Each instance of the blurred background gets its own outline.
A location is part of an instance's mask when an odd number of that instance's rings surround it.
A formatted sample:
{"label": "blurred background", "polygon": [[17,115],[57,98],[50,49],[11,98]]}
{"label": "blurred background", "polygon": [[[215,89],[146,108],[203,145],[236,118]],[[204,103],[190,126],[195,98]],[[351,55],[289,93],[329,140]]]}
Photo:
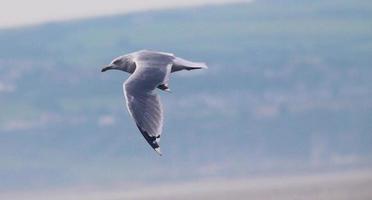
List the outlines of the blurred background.
{"label": "blurred background", "polygon": [[[79,1],[54,4],[43,0],[25,4],[15,1],[5,1],[0,22],[0,195],[17,195],[25,192],[73,189],[86,192],[117,189],[122,195],[107,198],[103,195],[98,199],[120,199],[132,191],[134,200],[138,188],[155,188],[161,185],[171,185],[177,189],[161,189],[147,192],[153,194],[160,190],[167,196],[173,191],[182,192],[184,199],[187,192],[218,181],[218,186],[211,187],[219,190],[231,181],[247,196],[251,182],[256,187],[284,179],[274,177],[303,177],[307,180],[338,180],[334,174],[347,174],[360,186],[334,190],[337,192],[354,191],[364,195],[351,199],[370,199],[372,194],[367,192],[372,186],[372,108],[372,2],[367,0],[310,1],[298,0],[212,1],[150,1],[145,4],[136,2],[108,0],[104,3]],[[173,73],[170,82],[171,94],[160,92],[165,111],[165,123],[161,141],[163,156],[159,157],[148,145],[129,116],[125,107],[121,84],[129,75],[118,71],[100,72],[101,67],[116,57],[139,49],[148,49],[170,52],[187,59],[207,62],[209,70]],[[231,192],[239,199],[244,194]],[[342,178],[345,183],[354,182]]]}

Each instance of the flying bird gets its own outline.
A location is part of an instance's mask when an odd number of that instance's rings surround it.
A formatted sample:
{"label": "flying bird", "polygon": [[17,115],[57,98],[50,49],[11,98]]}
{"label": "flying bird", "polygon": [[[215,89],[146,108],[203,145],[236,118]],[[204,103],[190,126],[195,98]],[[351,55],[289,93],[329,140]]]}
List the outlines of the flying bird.
{"label": "flying bird", "polygon": [[102,72],[113,69],[120,70],[131,74],[129,78],[123,83],[123,89],[127,107],[130,115],[135,122],[139,130],[150,145],[160,156],[161,154],[159,143],[163,125],[163,111],[159,96],[156,92],[156,88],[170,93],[170,89],[168,84],[170,75],[171,73],[183,70],[205,69],[208,68],[205,63],[197,62],[193,62],[177,57],[170,53],[146,50],[142,50],[117,57],[108,65],[101,69]]}

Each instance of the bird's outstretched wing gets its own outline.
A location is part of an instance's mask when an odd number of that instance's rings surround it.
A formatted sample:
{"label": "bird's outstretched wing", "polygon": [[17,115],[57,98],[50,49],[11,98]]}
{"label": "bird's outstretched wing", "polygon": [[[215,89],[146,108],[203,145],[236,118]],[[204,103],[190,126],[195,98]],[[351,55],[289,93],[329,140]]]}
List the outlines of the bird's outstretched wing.
{"label": "bird's outstretched wing", "polygon": [[156,63],[151,63],[150,67],[146,62],[137,63],[136,71],[130,76],[123,86],[127,107],[138,128],[146,140],[156,152],[161,155],[159,142],[163,124],[163,111],[159,96],[154,91],[158,85],[163,83],[167,78],[170,71],[170,65],[157,66]]}

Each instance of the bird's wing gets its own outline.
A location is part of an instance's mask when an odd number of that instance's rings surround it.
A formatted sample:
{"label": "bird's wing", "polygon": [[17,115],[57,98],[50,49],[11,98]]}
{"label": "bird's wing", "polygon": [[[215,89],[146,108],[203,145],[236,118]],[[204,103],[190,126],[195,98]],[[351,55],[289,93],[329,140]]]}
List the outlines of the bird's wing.
{"label": "bird's wing", "polygon": [[158,85],[162,83],[169,76],[166,74],[170,73],[170,66],[157,66],[157,64],[152,62],[150,67],[147,62],[136,63],[138,66],[134,72],[123,85],[124,92],[128,109],[138,128],[146,140],[156,152],[160,154],[160,147],[158,143],[161,135],[163,122],[163,111],[159,96],[154,91]]}

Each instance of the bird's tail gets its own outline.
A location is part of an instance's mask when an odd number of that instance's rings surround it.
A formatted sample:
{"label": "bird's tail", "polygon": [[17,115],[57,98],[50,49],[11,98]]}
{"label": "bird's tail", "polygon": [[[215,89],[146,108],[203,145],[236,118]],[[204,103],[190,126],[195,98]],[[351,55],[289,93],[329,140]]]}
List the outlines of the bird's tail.
{"label": "bird's tail", "polygon": [[208,68],[206,64],[201,62],[194,62],[190,61],[177,57],[173,60],[172,72],[181,70],[185,69],[186,70],[203,69],[207,69]]}
{"label": "bird's tail", "polygon": [[201,62],[195,62],[194,61],[193,66],[186,66],[185,69],[187,70],[202,69],[206,69],[208,68],[206,64]]}

